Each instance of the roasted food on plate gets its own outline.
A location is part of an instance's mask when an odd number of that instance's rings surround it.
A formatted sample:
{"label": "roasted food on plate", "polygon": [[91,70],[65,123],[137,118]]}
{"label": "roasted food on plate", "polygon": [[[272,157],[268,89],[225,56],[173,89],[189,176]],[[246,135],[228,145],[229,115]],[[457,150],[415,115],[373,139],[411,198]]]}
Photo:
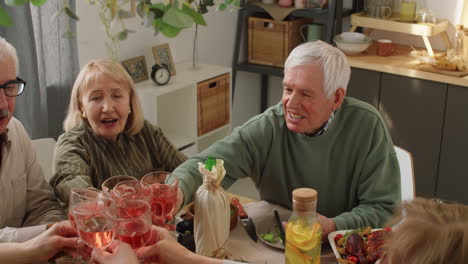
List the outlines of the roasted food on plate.
{"label": "roasted food on plate", "polygon": [[364,264],[372,264],[382,257],[386,249],[386,243],[391,233],[391,228],[386,228],[378,230],[373,230],[369,227],[350,231],[344,234],[337,234],[334,238],[338,252],[341,254],[341,258],[337,258],[338,262],[345,264],[351,264],[355,263]]}

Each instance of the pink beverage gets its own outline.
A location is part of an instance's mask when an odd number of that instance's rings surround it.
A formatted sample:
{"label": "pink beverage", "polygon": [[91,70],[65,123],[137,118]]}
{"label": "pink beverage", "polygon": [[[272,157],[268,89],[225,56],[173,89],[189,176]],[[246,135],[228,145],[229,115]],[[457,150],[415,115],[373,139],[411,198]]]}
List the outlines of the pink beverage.
{"label": "pink beverage", "polygon": [[103,204],[103,201],[91,200],[93,201],[86,201],[79,203],[73,208],[74,220],[76,222],[77,230],[81,238],[89,247],[96,248],[100,248],[109,244],[114,239],[114,219],[109,215],[111,212],[111,208],[109,204]]}
{"label": "pink beverage", "polygon": [[126,223],[120,227],[117,231],[117,235],[119,240],[123,242],[127,243],[132,246],[133,249],[137,249],[141,247],[146,246],[150,238],[151,234],[151,230],[150,225],[145,224],[144,220],[140,219],[137,219],[133,221]]}
{"label": "pink beverage", "polygon": [[172,214],[174,210],[177,199],[177,189],[167,185],[161,184],[153,184],[151,186],[153,193],[153,197],[151,201],[151,207],[153,216],[157,218],[165,219],[165,217]]}
{"label": "pink beverage", "polygon": [[144,205],[137,207],[124,207],[118,206],[117,210],[118,214],[118,217],[126,219],[139,217],[146,213],[146,212],[148,208]]}
{"label": "pink beverage", "polygon": [[114,237],[114,230],[112,229],[101,231],[97,231],[95,232],[91,231],[89,232],[79,229],[79,233],[80,237],[89,247],[94,248],[101,248],[111,243]]}
{"label": "pink beverage", "polygon": [[134,200],[142,200],[149,201],[151,194],[151,190],[147,183],[141,183],[135,180],[129,181],[124,181],[116,185],[113,190],[113,194],[118,202],[129,199]]}

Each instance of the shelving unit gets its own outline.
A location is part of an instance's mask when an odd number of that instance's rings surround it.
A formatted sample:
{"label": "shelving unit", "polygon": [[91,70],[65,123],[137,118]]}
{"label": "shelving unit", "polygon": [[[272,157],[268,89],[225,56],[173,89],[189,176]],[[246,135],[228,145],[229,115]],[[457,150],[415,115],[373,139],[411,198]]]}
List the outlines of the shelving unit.
{"label": "shelving unit", "polygon": [[443,40],[448,50],[451,46],[449,39],[446,32],[448,25],[448,21],[446,20],[438,19],[436,25],[428,24],[407,23],[398,21],[399,17],[398,13],[393,14],[393,16],[387,19],[368,17],[362,12],[351,15],[351,24],[352,26],[351,31],[355,31],[359,27],[382,30],[421,36],[423,39],[426,47],[430,56],[435,56],[430,42],[429,37],[439,35]]}
{"label": "shelving unit", "polygon": [[[247,38],[247,18],[255,13],[267,13],[264,9],[259,6],[245,0],[241,0],[240,8],[238,13],[237,28],[236,32],[232,66],[232,98],[234,98],[237,71],[246,71],[261,74],[261,95],[260,110],[262,111],[267,108],[268,86],[268,75],[278,76],[283,77],[283,67],[274,67],[249,63],[245,60],[239,61],[241,42],[246,42]],[[363,9],[363,0],[352,0],[352,9],[343,9],[343,0],[329,0],[328,7],[323,9],[319,8],[297,9],[291,12],[288,18],[309,18],[314,20],[314,23],[324,25],[325,32],[323,40],[329,43],[332,43],[333,36],[342,32],[342,18]]]}
{"label": "shelving unit", "polygon": [[[230,80],[231,68],[214,65],[201,64],[198,69],[193,70],[190,62],[176,64],[177,74],[173,76],[168,84],[163,86],[158,86],[151,80],[149,80],[136,84],[136,89],[141,101],[145,119],[161,128],[168,139],[180,150],[188,156],[192,156],[200,152],[213,143],[218,140],[230,134],[231,129],[231,100],[227,100],[229,116],[227,124],[218,127],[202,135],[198,136],[198,99],[197,94],[198,84],[212,80],[215,87],[220,75],[221,76],[228,74]],[[228,81],[227,94],[232,93]]]}

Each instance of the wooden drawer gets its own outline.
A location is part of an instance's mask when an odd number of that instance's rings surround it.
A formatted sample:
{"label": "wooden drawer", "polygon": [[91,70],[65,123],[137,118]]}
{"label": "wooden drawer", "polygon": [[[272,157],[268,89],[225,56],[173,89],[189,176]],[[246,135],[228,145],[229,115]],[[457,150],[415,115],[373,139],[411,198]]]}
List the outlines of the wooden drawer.
{"label": "wooden drawer", "polygon": [[198,136],[204,135],[204,134],[229,123],[230,119],[230,74],[226,74],[201,82],[197,84],[198,131]]}
{"label": "wooden drawer", "polygon": [[311,22],[312,20],[303,18],[289,21],[276,21],[271,19],[256,17],[248,17],[248,62],[253,63],[279,67],[283,67],[285,61],[292,49],[293,49],[302,42],[299,31],[300,30],[300,26]]}

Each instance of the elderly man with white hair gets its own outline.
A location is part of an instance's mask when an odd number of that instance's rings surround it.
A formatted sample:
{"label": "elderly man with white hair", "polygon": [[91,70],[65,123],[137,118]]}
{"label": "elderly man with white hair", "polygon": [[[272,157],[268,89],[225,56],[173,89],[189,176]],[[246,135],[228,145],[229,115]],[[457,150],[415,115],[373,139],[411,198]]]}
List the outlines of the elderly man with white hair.
{"label": "elderly man with white hair", "polygon": [[63,209],[59,204],[48,184],[44,179],[42,170],[38,162],[30,139],[23,126],[13,115],[17,96],[21,95],[26,85],[25,81],[17,77],[18,69],[18,61],[16,49],[4,39],[0,37],[0,167],[0,242],[22,242],[37,236],[46,230],[46,225],[66,219]]}
{"label": "elderly man with white hair", "polygon": [[227,173],[222,183],[225,189],[239,178],[251,177],[260,193],[261,199],[290,208],[292,203],[292,191],[297,188],[306,187],[318,190],[317,212],[323,228],[323,237],[335,230],[356,228],[366,226],[381,227],[392,214],[395,207],[400,202],[400,180],[398,163],[391,138],[384,122],[378,111],[369,104],[345,96],[351,70],[345,55],[336,48],[322,41],[304,43],[295,48],[288,57],[285,63],[282,100],[278,103],[234,130],[231,135],[214,144],[200,154],[185,162],[174,171],[179,178],[185,204],[193,199],[195,190],[202,184],[202,178],[197,169],[197,162],[203,161],[210,155],[223,160]]}

